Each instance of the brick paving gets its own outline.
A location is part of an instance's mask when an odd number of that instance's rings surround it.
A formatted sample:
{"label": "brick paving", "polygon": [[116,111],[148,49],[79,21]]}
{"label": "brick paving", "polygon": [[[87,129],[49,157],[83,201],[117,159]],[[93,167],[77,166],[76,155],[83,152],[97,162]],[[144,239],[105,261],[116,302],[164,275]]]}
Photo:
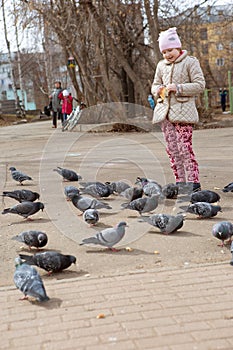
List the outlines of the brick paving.
{"label": "brick paving", "polygon": [[[217,264],[169,270],[158,269],[137,272],[132,271],[124,274],[99,278],[84,276],[73,279],[55,280],[55,275],[45,279],[46,290],[51,299],[46,303],[40,303],[17,300],[22,296],[21,292],[13,287],[0,287],[1,321],[0,326],[1,336],[0,349],[66,349],[95,350],[116,349],[197,350],[233,349],[233,284],[232,279],[233,269],[228,263]],[[104,314],[105,318],[98,318],[99,314]]]}

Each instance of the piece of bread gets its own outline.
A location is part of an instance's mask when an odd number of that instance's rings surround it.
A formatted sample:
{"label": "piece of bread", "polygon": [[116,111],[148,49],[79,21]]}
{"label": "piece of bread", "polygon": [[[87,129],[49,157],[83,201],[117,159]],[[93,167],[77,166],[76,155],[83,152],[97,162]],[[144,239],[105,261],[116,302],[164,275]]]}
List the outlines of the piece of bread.
{"label": "piece of bread", "polygon": [[163,87],[160,92],[160,96],[163,101],[167,95],[167,91],[166,87]]}

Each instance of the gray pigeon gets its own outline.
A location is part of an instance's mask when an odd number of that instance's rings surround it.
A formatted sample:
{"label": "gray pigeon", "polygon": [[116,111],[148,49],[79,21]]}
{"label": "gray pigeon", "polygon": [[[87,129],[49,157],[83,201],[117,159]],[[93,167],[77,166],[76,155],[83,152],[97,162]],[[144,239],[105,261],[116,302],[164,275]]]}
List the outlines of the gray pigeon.
{"label": "gray pigeon", "polygon": [[131,188],[129,187],[131,186],[123,181],[112,181],[114,182],[110,182],[111,187],[112,185],[113,190],[115,193],[120,194],[126,190],[127,188]]}
{"label": "gray pigeon", "polygon": [[109,197],[112,193],[113,195],[113,189],[111,185],[107,183],[95,182],[97,183],[88,184],[90,185],[80,188],[81,193],[84,194],[88,194],[92,196],[92,197],[99,198]]}
{"label": "gray pigeon", "polygon": [[27,201],[20,203],[13,206],[9,208],[4,209],[2,213],[3,214],[11,213],[13,214],[17,214],[24,217],[25,218],[27,218],[32,215],[36,213],[40,210],[44,211],[43,210],[44,208],[44,204],[40,202],[32,202]]}
{"label": "gray pigeon", "polygon": [[157,208],[158,204],[158,195],[155,195],[155,194],[150,197],[139,198],[132,201],[128,203],[124,203],[120,206],[124,209],[128,209],[137,211],[140,215],[143,213],[150,212]]}
{"label": "gray pigeon", "polygon": [[88,209],[86,210],[85,210],[83,214],[83,218],[85,222],[92,226],[96,224],[99,220],[99,214],[97,210],[95,209]]}
{"label": "gray pigeon", "polygon": [[76,264],[76,257],[71,255],[64,255],[55,251],[47,251],[45,252],[40,252],[33,255],[19,254],[20,258],[26,262],[24,263],[31,265],[35,265],[49,272],[50,275],[53,272],[57,272],[61,271],[70,267],[72,263]]}
{"label": "gray pigeon", "polygon": [[16,170],[16,168],[14,167],[10,167],[9,169],[11,172],[12,177],[15,181],[20,183],[20,185],[23,185],[23,182],[27,180],[34,180],[31,177],[25,174],[20,171]]}
{"label": "gray pigeon", "polygon": [[230,261],[230,265],[232,265],[233,267],[233,243],[232,241],[230,250],[232,255],[232,260]]}
{"label": "gray pigeon", "polygon": [[163,194],[165,198],[170,199],[172,199],[177,198],[178,194],[179,187],[177,187],[179,186],[173,183],[169,183],[165,185],[162,188],[162,194]]}
{"label": "gray pigeon", "polygon": [[209,190],[200,190],[202,191],[198,191],[191,194],[191,197],[190,202],[193,203],[200,202],[215,203],[219,201],[220,201],[220,195],[217,193],[213,191]]}
{"label": "gray pigeon", "polygon": [[36,200],[40,198],[40,197],[39,193],[35,192],[34,192],[30,190],[23,189],[23,190],[5,191],[4,191],[2,196],[5,197],[13,198],[14,199],[21,203],[21,202],[26,201],[34,202]]}
{"label": "gray pigeon", "polygon": [[78,181],[82,179],[82,177],[74,171],[69,169],[58,167],[56,169],[52,169],[55,171],[60,175],[62,176],[64,181],[66,180],[67,181]]}
{"label": "gray pigeon", "polygon": [[90,244],[94,244],[104,246],[114,251],[115,249],[112,247],[115,245],[124,237],[125,233],[125,228],[127,227],[127,223],[122,221],[115,227],[111,228],[107,228],[103,230],[96,233],[96,235],[82,240],[83,241],[79,244],[81,245]]}
{"label": "gray pigeon", "polygon": [[73,186],[69,185],[71,186],[65,186],[64,189],[64,193],[66,197],[67,200],[71,200],[72,196],[76,195],[80,193],[79,189],[77,187]]}
{"label": "gray pigeon", "polygon": [[160,229],[160,231],[166,234],[168,234],[176,231],[182,227],[184,222],[184,216],[181,214],[174,216],[167,214],[155,214],[149,217],[142,217],[144,221],[148,222],[151,225],[156,227]]}
{"label": "gray pigeon", "polygon": [[233,182],[230,183],[223,188],[222,191],[225,192],[233,192]]}
{"label": "gray pigeon", "polygon": [[147,196],[152,196],[150,195],[156,194],[162,197],[163,197],[162,190],[162,186],[156,182],[151,180],[146,179],[148,178],[143,178],[137,177],[136,182],[136,184],[140,184],[141,185],[143,189],[143,193]]}
{"label": "gray pigeon", "polygon": [[130,201],[130,202],[136,199],[141,198],[142,198],[143,194],[143,189],[138,187],[130,187],[124,190],[124,191],[120,193],[120,196],[124,197]]}
{"label": "gray pigeon", "polygon": [[221,246],[224,246],[224,241],[227,240],[231,240],[231,236],[233,235],[233,225],[231,222],[227,221],[223,221],[219,222],[214,225],[213,224],[212,232],[213,236],[222,241]]}
{"label": "gray pigeon", "polygon": [[31,247],[41,248],[45,246],[47,244],[48,240],[47,234],[43,232],[34,230],[28,230],[30,231],[25,231],[13,237],[12,236],[12,240],[16,240],[16,241],[24,243],[31,249]]}
{"label": "gray pigeon", "polygon": [[71,198],[73,205],[78,209],[83,212],[88,209],[112,209],[112,207],[106,203],[102,202],[97,199],[83,196],[79,195],[73,195]]}
{"label": "gray pigeon", "polygon": [[22,293],[23,291],[24,296],[25,297],[21,299],[28,299],[29,296],[35,298],[37,301],[42,302],[50,300],[46,293],[44,285],[41,278],[39,274],[34,267],[24,264],[20,258],[16,258],[15,261],[16,270],[15,270],[13,279],[16,286]]}
{"label": "gray pigeon", "polygon": [[205,202],[196,202],[198,203],[190,204],[186,210],[186,212],[197,215],[200,218],[210,218],[216,216],[219,211],[221,212],[221,207],[218,205],[213,205],[209,203]]}

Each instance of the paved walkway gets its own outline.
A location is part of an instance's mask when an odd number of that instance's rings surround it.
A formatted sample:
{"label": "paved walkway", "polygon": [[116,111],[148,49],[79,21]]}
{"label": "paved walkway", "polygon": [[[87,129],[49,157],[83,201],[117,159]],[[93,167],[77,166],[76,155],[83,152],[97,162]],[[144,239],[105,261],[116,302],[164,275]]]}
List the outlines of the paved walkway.
{"label": "paved walkway", "polygon": [[[167,270],[142,271],[138,273],[133,272],[120,275],[100,278],[91,278],[87,276],[70,280],[53,281],[51,276],[45,280],[47,292],[51,299],[46,303],[40,304],[17,300],[21,295],[19,291],[9,287],[0,289],[1,319],[0,329],[1,333],[0,349],[63,349],[96,350],[115,349],[188,350],[192,349],[198,350],[233,349],[233,336],[232,332],[233,320],[233,287],[232,278],[233,268],[227,263],[194,268]],[[104,318],[97,317],[104,314]]]}
{"label": "paved walkway", "polygon": [[[228,260],[222,263],[194,266],[189,265],[178,268],[165,268],[147,269],[136,271],[128,265],[121,269],[117,269],[115,275],[111,272],[104,272],[102,277],[91,275],[81,275],[75,278],[67,278],[67,274],[59,280],[52,276],[43,278],[50,301],[41,304],[18,300],[22,295],[14,286],[0,287],[0,330],[1,334],[0,349],[34,350],[41,349],[56,349],[101,350],[110,349],[125,350],[129,349],[174,350],[215,350],[220,349],[233,350],[233,337],[232,333],[233,319],[233,269]],[[229,148],[232,143],[232,129],[221,129],[217,132],[202,132],[203,138],[199,138],[199,146],[202,151],[202,163],[209,169],[214,169],[213,179],[216,173],[220,179],[227,172],[232,171]],[[18,134],[13,136],[9,128],[5,129],[0,141],[7,146],[2,151],[2,158],[7,163],[18,157],[23,157],[26,145],[31,147],[31,132],[28,128],[18,127]],[[218,145],[216,151],[222,152],[221,159],[207,145],[212,136],[218,138]],[[44,129],[38,125],[36,135],[37,143],[43,147],[43,141]],[[41,158],[39,150],[31,148],[32,166]],[[11,145],[13,138],[15,143],[18,139],[19,145],[16,155]],[[187,249],[193,249],[189,240],[187,244]],[[53,154],[48,152],[47,159],[53,158]],[[2,164],[1,177],[4,173],[5,168]],[[232,215],[232,205],[227,216]],[[226,146],[226,140],[229,140],[229,147]],[[199,230],[205,230],[203,224]],[[52,134],[51,129],[47,134]],[[102,264],[106,263],[105,259]]]}

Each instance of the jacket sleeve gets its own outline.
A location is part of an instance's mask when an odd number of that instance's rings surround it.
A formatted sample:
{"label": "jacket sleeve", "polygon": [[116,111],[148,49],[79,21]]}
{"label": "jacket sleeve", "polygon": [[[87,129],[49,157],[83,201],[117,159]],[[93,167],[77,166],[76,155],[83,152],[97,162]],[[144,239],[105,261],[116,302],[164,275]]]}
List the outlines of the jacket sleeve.
{"label": "jacket sleeve", "polygon": [[177,96],[193,96],[199,94],[203,92],[205,88],[205,79],[201,68],[198,59],[194,57],[190,57],[187,65],[187,69],[189,74],[189,80],[190,82],[178,84],[177,86],[178,88]]}
{"label": "jacket sleeve", "polygon": [[162,73],[161,64],[160,62],[159,62],[156,68],[156,69],[153,82],[152,84],[151,91],[152,95],[156,98],[158,98],[158,96],[157,92],[160,86],[163,85]]}

